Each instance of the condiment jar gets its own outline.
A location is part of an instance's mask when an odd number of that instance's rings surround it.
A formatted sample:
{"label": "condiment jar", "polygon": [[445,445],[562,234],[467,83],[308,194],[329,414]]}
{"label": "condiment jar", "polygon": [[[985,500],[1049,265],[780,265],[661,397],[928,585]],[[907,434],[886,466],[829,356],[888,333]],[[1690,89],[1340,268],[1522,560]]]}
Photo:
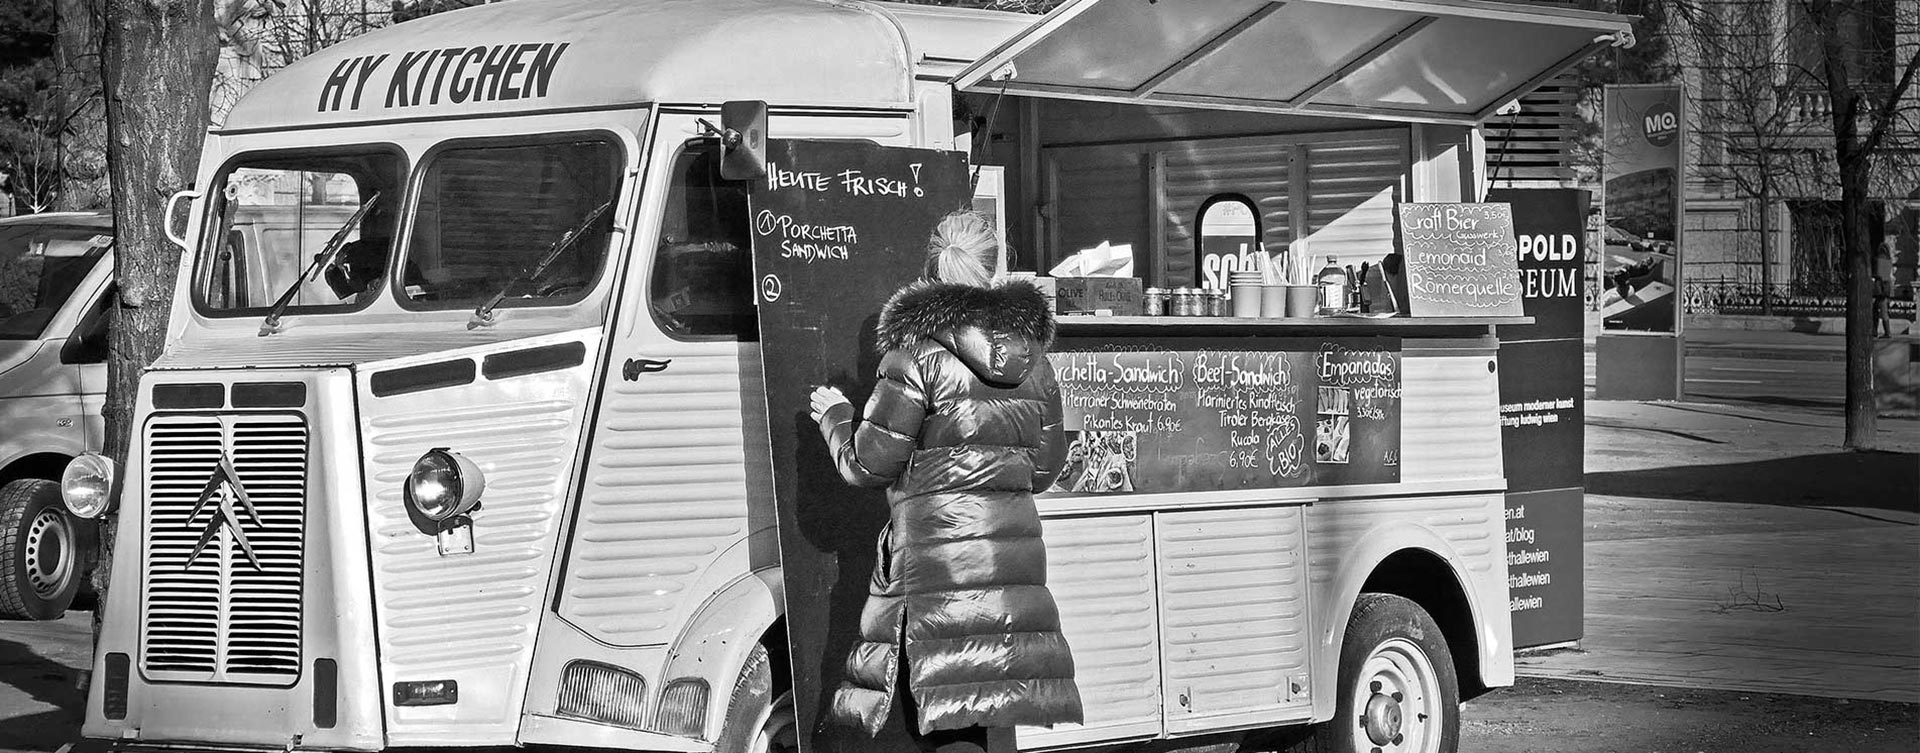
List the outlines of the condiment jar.
{"label": "condiment jar", "polygon": [[1144,290],[1143,299],[1143,306],[1144,314],[1148,316],[1161,316],[1167,313],[1165,307],[1167,297],[1165,289],[1154,287],[1149,287]]}
{"label": "condiment jar", "polygon": [[1174,289],[1172,296],[1173,304],[1171,313],[1176,316],[1194,316],[1198,315],[1200,299],[1195,289],[1187,287],[1179,287]]}

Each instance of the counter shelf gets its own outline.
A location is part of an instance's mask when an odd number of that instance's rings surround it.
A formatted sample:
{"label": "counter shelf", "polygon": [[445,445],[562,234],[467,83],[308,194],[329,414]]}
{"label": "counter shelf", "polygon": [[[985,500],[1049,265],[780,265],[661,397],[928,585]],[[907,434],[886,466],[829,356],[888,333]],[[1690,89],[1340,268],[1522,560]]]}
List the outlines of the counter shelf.
{"label": "counter shelf", "polygon": [[1316,486],[1107,494],[1090,492],[1046,491],[1035,495],[1036,506],[1045,518],[1166,511],[1323,504],[1347,500],[1360,501],[1504,493],[1507,487],[1505,478],[1491,477],[1339,486]]}

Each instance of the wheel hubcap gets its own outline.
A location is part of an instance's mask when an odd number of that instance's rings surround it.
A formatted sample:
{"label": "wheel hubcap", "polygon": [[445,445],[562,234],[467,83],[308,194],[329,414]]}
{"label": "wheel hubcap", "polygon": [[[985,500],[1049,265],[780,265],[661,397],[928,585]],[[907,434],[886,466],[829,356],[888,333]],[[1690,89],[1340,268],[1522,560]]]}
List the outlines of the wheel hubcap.
{"label": "wheel hubcap", "polygon": [[1439,749],[1441,730],[1440,692],[1435,671],[1425,652],[1416,644],[1403,638],[1393,638],[1377,646],[1364,662],[1354,705],[1361,711],[1356,723],[1370,746],[1362,746],[1365,753],[1432,753]]}
{"label": "wheel hubcap", "polygon": [[1391,743],[1394,737],[1399,735],[1402,719],[1402,713],[1399,702],[1391,697],[1377,693],[1372,695],[1367,704],[1365,719],[1365,729],[1370,740],[1376,745],[1385,745]]}
{"label": "wheel hubcap", "polygon": [[34,518],[27,530],[25,560],[28,581],[34,592],[43,599],[52,597],[63,590],[74,569],[71,530],[64,516],[58,510],[44,509]]}

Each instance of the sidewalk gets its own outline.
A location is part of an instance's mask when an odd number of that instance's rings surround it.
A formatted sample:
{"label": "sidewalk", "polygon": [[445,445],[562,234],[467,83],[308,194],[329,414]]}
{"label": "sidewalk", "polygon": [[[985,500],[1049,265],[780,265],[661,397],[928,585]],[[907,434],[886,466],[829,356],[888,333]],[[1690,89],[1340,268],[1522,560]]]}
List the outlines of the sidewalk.
{"label": "sidewalk", "polygon": [[1585,636],[1577,648],[1524,655],[1516,659],[1521,675],[1920,703],[1920,453],[1920,421],[1882,418],[1878,426],[1890,452],[1856,453],[1841,449],[1842,421],[1838,411],[1710,404],[1591,401],[1587,413],[1586,598]]}

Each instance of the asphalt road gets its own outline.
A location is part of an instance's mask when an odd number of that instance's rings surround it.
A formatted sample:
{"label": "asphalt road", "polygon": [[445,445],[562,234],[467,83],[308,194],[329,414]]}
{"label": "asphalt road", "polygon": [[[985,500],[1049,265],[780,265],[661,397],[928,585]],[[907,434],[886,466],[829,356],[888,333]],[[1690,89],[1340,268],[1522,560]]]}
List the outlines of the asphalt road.
{"label": "asphalt road", "polygon": [[[1920,737],[1920,707],[1910,704],[1522,677],[1515,687],[1494,690],[1463,706],[1461,753],[1772,753],[1842,751],[1861,753],[1911,753]],[[44,623],[0,622],[0,752],[53,751],[77,737],[80,699],[73,680],[89,656],[89,614],[77,611],[60,621]],[[1281,748],[1271,739],[1213,739],[1154,745],[1136,750],[1265,753]]]}
{"label": "asphalt road", "polygon": [[1805,336],[1797,340],[1751,337],[1687,343],[1684,384],[1687,399],[1778,401],[1789,404],[1814,405],[1838,405],[1844,402],[1845,378],[1844,353],[1836,336]]}

